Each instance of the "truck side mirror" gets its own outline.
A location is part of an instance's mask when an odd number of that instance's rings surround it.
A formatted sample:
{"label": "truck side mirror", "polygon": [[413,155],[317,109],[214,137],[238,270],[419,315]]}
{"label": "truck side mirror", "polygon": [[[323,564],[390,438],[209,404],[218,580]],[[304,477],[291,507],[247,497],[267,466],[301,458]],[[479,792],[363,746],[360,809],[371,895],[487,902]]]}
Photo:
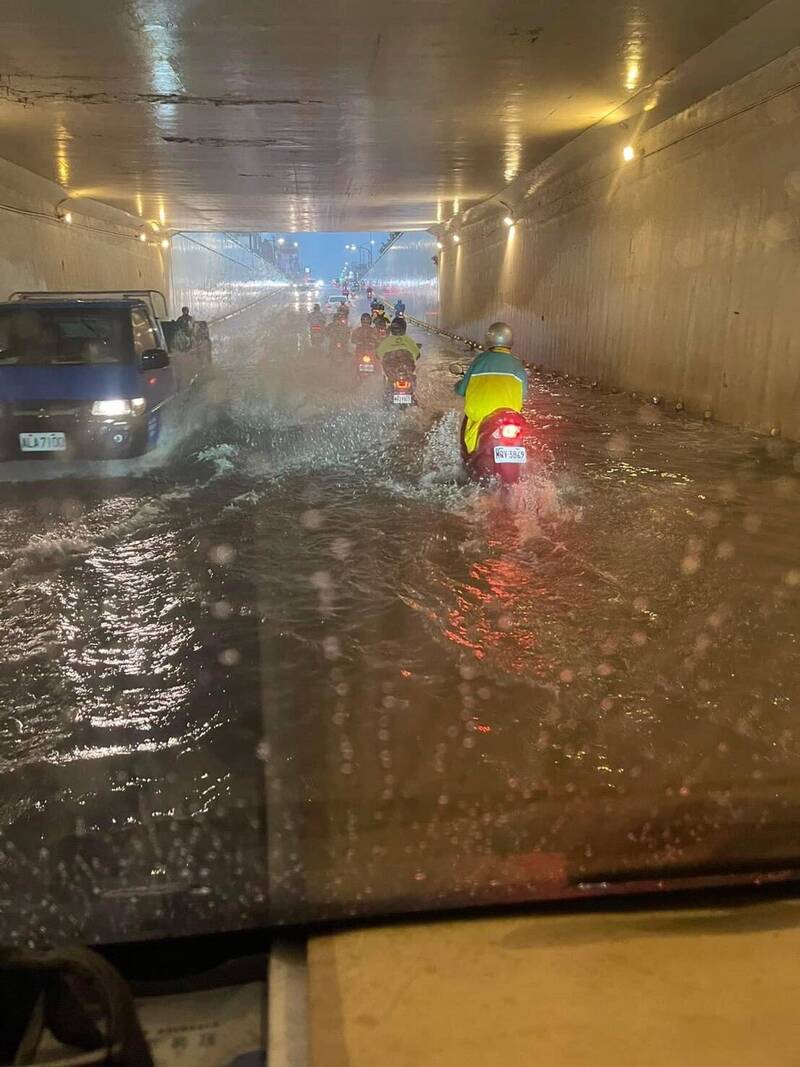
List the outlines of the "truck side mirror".
{"label": "truck side mirror", "polygon": [[155,348],[144,351],[141,355],[141,365],[143,370],[156,370],[165,368],[170,365],[170,358],[167,352],[161,348]]}

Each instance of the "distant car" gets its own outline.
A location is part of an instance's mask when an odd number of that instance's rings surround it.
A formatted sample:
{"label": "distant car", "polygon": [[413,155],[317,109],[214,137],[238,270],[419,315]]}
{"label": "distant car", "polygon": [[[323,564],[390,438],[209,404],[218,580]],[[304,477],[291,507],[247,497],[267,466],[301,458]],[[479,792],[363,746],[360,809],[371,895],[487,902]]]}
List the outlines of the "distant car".
{"label": "distant car", "polygon": [[328,310],[332,310],[338,306],[346,305],[348,302],[347,298],[342,295],[329,295],[326,301],[326,306]]}

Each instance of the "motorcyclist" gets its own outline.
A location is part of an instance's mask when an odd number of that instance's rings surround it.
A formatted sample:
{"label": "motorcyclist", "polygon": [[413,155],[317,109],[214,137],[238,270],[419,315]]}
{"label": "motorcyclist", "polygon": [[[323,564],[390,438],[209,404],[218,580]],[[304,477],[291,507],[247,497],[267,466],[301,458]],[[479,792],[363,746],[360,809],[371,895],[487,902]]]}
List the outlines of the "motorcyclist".
{"label": "motorcyclist", "polygon": [[509,409],[519,413],[527,396],[528,381],[525,369],[518,359],[511,354],[513,343],[513,334],[510,326],[503,322],[495,322],[488,328],[485,341],[486,349],[474,358],[464,376],[455,386],[456,393],[465,398],[464,417],[461,430],[462,449],[467,456],[477,448],[479,428],[484,419],[499,409]]}
{"label": "motorcyclist", "polygon": [[308,316],[308,324],[310,328],[317,326],[324,327],[326,323],[325,315],[321,310],[320,303],[315,303],[312,310]]}
{"label": "motorcyclist", "polygon": [[396,315],[400,316],[405,317],[406,306],[402,298],[396,301],[394,307]]}
{"label": "motorcyclist", "polygon": [[360,318],[360,326],[353,330],[350,336],[351,343],[355,346],[357,356],[364,351],[375,352],[378,341],[376,331],[372,325],[370,313],[363,313]]}
{"label": "motorcyclist", "polygon": [[367,285],[366,294],[367,298],[370,303],[372,302],[373,296],[374,291],[371,285]]}
{"label": "motorcyclist", "polygon": [[181,314],[175,321],[177,329],[177,347],[182,350],[187,350],[192,347],[194,339],[194,321],[190,313],[188,306],[182,306],[181,310]]}
{"label": "motorcyclist", "polygon": [[378,345],[377,356],[381,362],[385,377],[390,378],[399,373],[402,366],[410,367],[409,373],[413,373],[420,355],[420,346],[406,335],[406,321],[401,317],[396,317],[391,323],[389,329],[389,336]]}
{"label": "motorcyclist", "polygon": [[379,302],[373,311],[373,325],[377,326],[379,322],[383,322],[385,326],[389,326],[389,320],[383,304]]}
{"label": "motorcyclist", "polygon": [[334,314],[333,320],[334,322],[339,321],[343,322],[345,326],[347,325],[350,312],[349,304],[339,304]]}
{"label": "motorcyclist", "polygon": [[342,349],[346,349],[349,338],[349,330],[345,316],[337,314],[327,328],[326,332],[329,348],[332,353],[336,351],[338,345]]}

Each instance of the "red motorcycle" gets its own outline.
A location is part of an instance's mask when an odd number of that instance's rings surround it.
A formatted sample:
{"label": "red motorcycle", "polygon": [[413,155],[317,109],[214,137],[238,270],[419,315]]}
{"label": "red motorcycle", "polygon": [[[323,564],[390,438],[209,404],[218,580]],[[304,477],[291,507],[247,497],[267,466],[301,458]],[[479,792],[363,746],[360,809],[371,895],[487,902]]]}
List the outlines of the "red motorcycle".
{"label": "red motorcycle", "polygon": [[311,347],[317,349],[322,348],[324,344],[325,334],[324,327],[319,324],[314,324],[309,327],[309,338]]}
{"label": "red motorcycle", "polygon": [[461,447],[466,469],[472,479],[481,482],[497,479],[505,485],[515,484],[524,477],[529,459],[529,442],[530,430],[524,415],[509,409],[499,409],[484,419],[479,428],[477,445],[473,453],[467,453],[463,441],[463,425]]}
{"label": "red motorcycle", "polygon": [[[524,415],[513,410],[500,408],[488,415],[479,425],[477,445],[473,452],[468,453],[464,441],[464,431],[466,427],[466,417],[462,423],[460,439],[462,460],[472,481],[485,482],[496,480],[505,485],[516,484],[524,478],[531,456],[531,449],[533,443],[531,429]],[[454,364],[450,366],[451,373],[461,376],[465,371],[464,367]]]}

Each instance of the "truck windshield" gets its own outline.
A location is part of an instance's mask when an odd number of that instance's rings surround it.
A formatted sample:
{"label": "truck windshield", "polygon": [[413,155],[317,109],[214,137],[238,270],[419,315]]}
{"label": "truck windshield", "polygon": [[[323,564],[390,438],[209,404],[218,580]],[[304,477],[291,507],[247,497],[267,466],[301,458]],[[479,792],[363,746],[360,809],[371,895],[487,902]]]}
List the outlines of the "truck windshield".
{"label": "truck windshield", "polygon": [[131,351],[129,319],[125,311],[112,308],[95,309],[82,307],[36,308],[22,305],[0,309],[0,365],[104,364],[125,362]]}

